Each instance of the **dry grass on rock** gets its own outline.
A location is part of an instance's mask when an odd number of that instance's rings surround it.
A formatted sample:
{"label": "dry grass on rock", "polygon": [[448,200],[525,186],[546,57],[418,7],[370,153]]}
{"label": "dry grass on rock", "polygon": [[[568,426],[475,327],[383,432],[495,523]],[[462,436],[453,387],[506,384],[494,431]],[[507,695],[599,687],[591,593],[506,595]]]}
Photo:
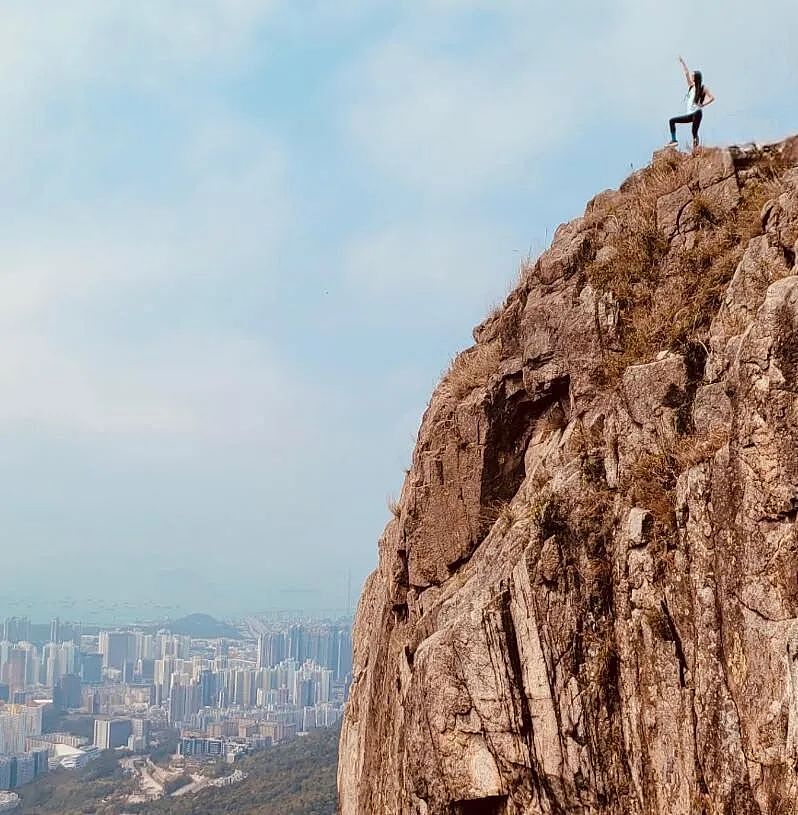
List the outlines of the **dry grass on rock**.
{"label": "dry grass on rock", "polygon": [[391,496],[387,500],[387,505],[390,512],[393,517],[397,519],[401,519],[401,505],[396,499]]}
{"label": "dry grass on rock", "polygon": [[496,372],[501,361],[500,344],[496,340],[488,343],[481,343],[457,355],[453,360],[441,383],[441,388],[445,395],[458,401],[462,399],[477,388],[487,385],[490,379]]}
{"label": "dry grass on rock", "polygon": [[727,433],[717,431],[695,436],[681,436],[674,439],[660,438],[656,451],[644,453],[636,459],[633,468],[625,475],[625,488],[630,492],[633,504],[648,509],[659,523],[669,528],[674,526],[675,491],[677,480],[681,474],[691,467],[708,460],[728,441]]}
{"label": "dry grass on rock", "polygon": [[608,385],[616,383],[629,365],[652,360],[663,348],[681,352],[689,343],[705,341],[709,325],[749,241],[762,233],[761,212],[765,203],[781,193],[780,177],[785,168],[769,158],[743,185],[739,206],[730,213],[723,211],[712,197],[703,192],[695,194],[690,204],[690,217],[694,226],[687,249],[681,245],[671,246],[657,223],[657,201],[681,188],[695,185],[701,161],[700,155],[664,157],[636,175],[622,188],[623,200],[596,227],[606,232],[605,243],[615,249],[609,262],[588,264],[586,278],[598,291],[611,291],[620,305],[619,346],[606,352],[604,369],[597,373],[598,384]]}

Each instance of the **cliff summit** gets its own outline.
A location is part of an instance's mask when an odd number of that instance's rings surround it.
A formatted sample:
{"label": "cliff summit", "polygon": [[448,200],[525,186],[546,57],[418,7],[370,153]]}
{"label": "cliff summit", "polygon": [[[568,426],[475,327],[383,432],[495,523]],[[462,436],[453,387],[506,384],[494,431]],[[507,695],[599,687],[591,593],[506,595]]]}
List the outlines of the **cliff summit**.
{"label": "cliff summit", "polygon": [[474,330],[475,345],[458,356],[431,397],[403,490],[379,544],[379,565],[368,581],[356,616],[354,685],[342,732],[338,781],[342,815],[535,815],[566,813],[613,815],[769,815],[798,812],[798,244],[798,137],[777,144],[704,150],[689,157],[665,150],[621,185],[592,199],[582,217],[559,228],[550,249],[524,269],[507,301]]}

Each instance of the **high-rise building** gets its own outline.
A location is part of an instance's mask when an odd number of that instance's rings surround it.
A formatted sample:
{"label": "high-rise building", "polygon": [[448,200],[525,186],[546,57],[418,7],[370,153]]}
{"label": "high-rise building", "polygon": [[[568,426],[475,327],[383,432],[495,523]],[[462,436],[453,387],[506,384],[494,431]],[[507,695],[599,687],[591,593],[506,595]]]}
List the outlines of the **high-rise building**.
{"label": "high-rise building", "polygon": [[26,653],[25,662],[25,679],[26,685],[31,686],[38,684],[40,675],[41,663],[36,646],[29,642],[22,641],[18,643],[17,647],[24,649]]}
{"label": "high-rise building", "polygon": [[50,628],[50,642],[56,644],[61,642],[61,631],[60,622],[59,618],[56,618],[51,621]]}
{"label": "high-rise building", "polygon": [[289,627],[288,636],[288,656],[300,663],[304,661],[306,656],[305,651],[305,630],[303,626],[299,625],[293,625]]}
{"label": "high-rise building", "polygon": [[81,707],[82,703],[81,683],[80,677],[74,674],[68,673],[60,677],[57,684],[54,689],[54,704],[62,709],[72,709]]}
{"label": "high-rise building", "polygon": [[111,719],[99,718],[95,720],[94,737],[94,743],[97,748],[101,750],[109,750],[127,745],[129,739],[133,731],[132,721],[129,719]]}
{"label": "high-rise building", "polygon": [[49,749],[45,748],[38,748],[29,751],[34,760],[34,771],[36,778],[49,771]]}
{"label": "high-rise building", "polygon": [[140,658],[137,664],[136,671],[139,681],[146,682],[154,682],[155,670],[155,660],[148,658]]}
{"label": "high-rise building", "polygon": [[12,693],[17,690],[24,689],[27,684],[26,678],[28,653],[26,649],[14,645],[9,651],[8,659],[4,667],[4,674],[2,678],[9,686]]}
{"label": "high-rise building", "polygon": [[129,659],[124,662],[122,670],[122,681],[126,683],[131,683],[135,681],[135,674],[136,662]]}
{"label": "high-rise building", "polygon": [[182,659],[189,659],[191,651],[191,637],[186,635],[175,635],[175,657]]}
{"label": "high-rise building", "polygon": [[156,691],[156,698],[162,701],[166,701],[169,697],[174,664],[174,660],[171,657],[155,660],[154,671],[154,680]]}
{"label": "high-rise building", "polygon": [[154,636],[150,634],[147,634],[142,636],[138,643],[138,648],[137,657],[141,660],[155,660],[155,640]]}
{"label": "high-rise building", "polygon": [[90,714],[95,714],[100,712],[100,696],[96,688],[90,687],[83,687],[81,694],[82,707]]}
{"label": "high-rise building", "polygon": [[5,677],[5,666],[8,662],[10,651],[12,647],[12,643],[6,640],[0,641],[0,681]]}
{"label": "high-rise building", "polygon": [[130,748],[137,752],[142,752],[146,751],[149,745],[149,732],[150,728],[149,721],[143,718],[133,718],[131,721],[131,736],[129,742]]}
{"label": "high-rise building", "polygon": [[80,670],[80,652],[78,647],[71,641],[66,641],[61,644],[59,651],[59,670],[62,675],[70,674],[73,675],[78,675]]}
{"label": "high-rise building", "polygon": [[38,705],[12,705],[4,705],[0,712],[0,754],[9,754],[22,753],[25,748],[26,738],[41,735],[42,729],[42,708]]}
{"label": "high-rise building", "polygon": [[301,712],[301,729],[306,732],[313,730],[317,727],[316,711],[315,707],[304,707]]}
{"label": "high-rise building", "polygon": [[[276,666],[282,662],[288,656],[288,645],[285,632],[270,632],[261,637],[258,642],[258,668],[271,668]],[[295,642],[298,634],[295,633]]]}
{"label": "high-rise building", "polygon": [[201,697],[201,707],[210,707],[214,705],[216,701],[216,675],[209,670],[201,670],[199,677],[199,682]]}
{"label": "high-rise building", "polygon": [[102,680],[102,673],[103,655],[100,653],[84,653],[80,655],[81,669],[81,677],[83,682],[89,684],[99,684]]}
{"label": "high-rise building", "polygon": [[103,667],[116,669],[122,671],[124,668],[125,662],[128,658],[130,639],[128,632],[118,631],[101,631],[99,641],[100,651],[103,655]]}
{"label": "high-rise building", "polygon": [[62,675],[76,672],[78,652],[74,643],[70,642],[58,643],[52,642],[45,645],[43,649],[41,679],[47,687],[55,687]]}
{"label": "high-rise building", "polygon": [[36,760],[32,754],[21,753],[14,757],[16,766],[16,770],[15,787],[19,787],[31,782],[36,777]]}
{"label": "high-rise building", "polygon": [[333,672],[329,669],[323,668],[318,671],[318,675],[316,681],[315,703],[317,704],[330,702],[331,698]]}
{"label": "high-rise building", "polygon": [[174,726],[175,723],[182,722],[186,720],[187,699],[186,686],[177,683],[173,683],[169,695],[168,710],[167,714],[169,723]]}
{"label": "high-rise building", "polygon": [[314,683],[311,678],[303,678],[303,674],[299,673],[296,676],[294,696],[294,704],[298,707],[311,707],[315,702],[315,692]]}
{"label": "high-rise building", "polygon": [[61,636],[63,641],[72,641],[78,649],[80,648],[82,636],[82,625],[79,623],[74,623],[69,626],[61,626]]}
{"label": "high-rise building", "polygon": [[171,638],[166,632],[159,631],[155,636],[154,647],[155,651],[154,655],[156,659],[162,660],[169,656],[173,656],[171,645]]}
{"label": "high-rise building", "polygon": [[346,629],[338,632],[337,639],[337,655],[336,666],[329,666],[334,667],[336,680],[342,680],[351,674],[352,670],[353,656],[353,651],[351,630]]}
{"label": "high-rise building", "polygon": [[13,643],[30,640],[30,619],[26,617],[9,617],[4,620],[2,634],[2,639]]}
{"label": "high-rise building", "polygon": [[13,760],[11,756],[5,755],[0,755],[0,790],[10,790],[12,787],[12,766]]}

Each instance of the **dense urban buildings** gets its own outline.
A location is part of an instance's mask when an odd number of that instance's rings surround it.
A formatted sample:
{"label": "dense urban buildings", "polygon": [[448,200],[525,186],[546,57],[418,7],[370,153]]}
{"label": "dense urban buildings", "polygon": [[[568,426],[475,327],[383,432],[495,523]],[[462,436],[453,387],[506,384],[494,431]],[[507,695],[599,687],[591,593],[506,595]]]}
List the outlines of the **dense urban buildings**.
{"label": "dense urban buildings", "polygon": [[[133,627],[101,630],[83,629],[54,620],[49,627],[49,641],[33,641],[38,629],[46,639],[48,630],[21,617],[4,620],[0,645],[0,790],[13,790],[53,767],[81,767],[104,750],[123,749],[142,754],[171,738],[186,762],[226,759],[233,762],[238,755],[289,739],[299,733],[334,724],[340,716],[348,691],[352,661],[351,629],[348,622],[258,622],[256,636],[209,639]],[[93,731],[91,740],[64,732],[43,733],[43,715],[48,710],[84,717]]]}

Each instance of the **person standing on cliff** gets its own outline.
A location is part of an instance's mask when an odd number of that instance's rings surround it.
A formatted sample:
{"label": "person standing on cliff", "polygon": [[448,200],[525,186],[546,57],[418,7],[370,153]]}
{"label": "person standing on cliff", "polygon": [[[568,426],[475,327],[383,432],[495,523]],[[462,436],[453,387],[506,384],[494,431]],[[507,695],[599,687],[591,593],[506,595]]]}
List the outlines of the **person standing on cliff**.
{"label": "person standing on cliff", "polygon": [[715,101],[715,97],[703,83],[702,73],[698,71],[691,72],[683,59],[679,58],[688,86],[688,91],[686,96],[687,108],[687,114],[671,118],[669,123],[671,138],[668,146],[678,146],[676,135],[676,124],[692,124],[693,148],[697,149],[699,145],[699,130],[703,116],[703,109]]}

